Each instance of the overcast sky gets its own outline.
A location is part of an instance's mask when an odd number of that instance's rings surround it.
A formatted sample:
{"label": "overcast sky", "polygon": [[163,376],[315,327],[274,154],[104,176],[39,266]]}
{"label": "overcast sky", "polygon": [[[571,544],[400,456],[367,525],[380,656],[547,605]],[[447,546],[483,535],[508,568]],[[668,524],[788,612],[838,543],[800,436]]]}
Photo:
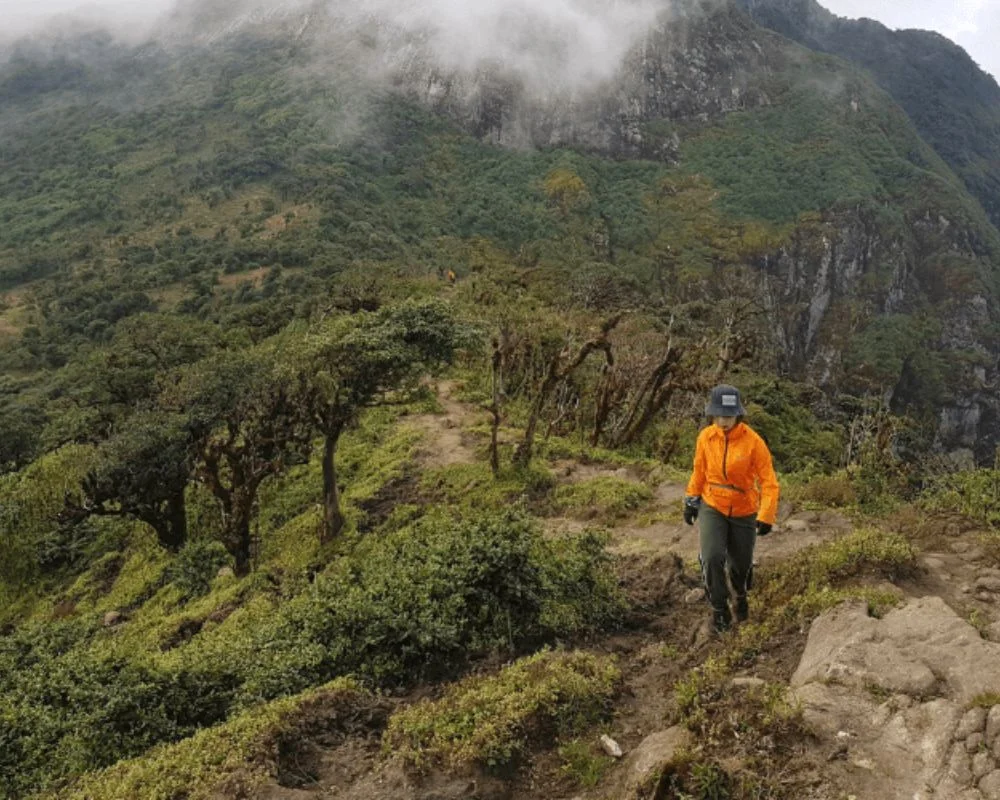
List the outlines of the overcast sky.
{"label": "overcast sky", "polygon": [[[854,18],[864,16],[877,19],[892,28],[923,28],[938,31],[964,47],[981,66],[996,77],[1000,77],[1000,49],[994,44],[1000,36],[1000,0],[859,0],[821,0],[822,4],[837,14]],[[174,4],[173,0],[11,0],[0,0],[0,31],[18,33],[42,23],[56,15],[79,12],[81,8],[88,10],[87,16],[98,16],[113,22],[118,30],[130,30],[139,37],[147,33],[158,15]],[[368,4],[392,8],[402,13],[418,14],[437,11],[443,6],[452,11],[467,11],[467,24],[482,21],[482,17],[502,14],[501,9],[520,5],[546,11],[543,17],[561,17],[568,7],[591,5],[578,0],[540,0],[536,3],[525,0],[509,0],[505,3],[480,0],[367,0]],[[586,19],[580,23],[581,39],[588,42],[588,36],[600,42],[602,37],[593,33],[591,25],[595,20]],[[626,20],[626,27],[632,27],[637,19]]]}
{"label": "overcast sky", "polygon": [[919,28],[937,31],[966,49],[979,66],[1000,80],[1000,51],[995,44],[1000,35],[1000,0],[820,0],[820,3],[836,14],[853,18],[866,17],[878,20],[891,28]]}

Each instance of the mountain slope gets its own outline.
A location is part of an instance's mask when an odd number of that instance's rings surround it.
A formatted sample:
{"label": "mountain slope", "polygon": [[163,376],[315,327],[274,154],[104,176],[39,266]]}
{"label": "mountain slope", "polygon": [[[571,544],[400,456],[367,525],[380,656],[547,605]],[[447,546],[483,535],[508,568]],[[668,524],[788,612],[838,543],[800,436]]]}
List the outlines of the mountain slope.
{"label": "mountain slope", "polygon": [[[345,26],[334,11],[240,17],[205,45],[125,47],[94,37],[57,48],[25,44],[3,68],[0,83],[5,100],[0,129],[0,277],[8,288],[35,279],[33,307],[13,302],[8,364],[30,369],[59,367],[109,338],[121,318],[157,306],[220,320],[252,319],[253,293],[212,298],[211,276],[277,268],[300,270],[278,304],[263,302],[272,332],[307,305],[320,286],[357,265],[420,264],[431,271],[461,265],[454,243],[484,237],[558,285],[583,264],[664,289],[667,303],[713,298],[709,277],[741,264],[759,271],[768,314],[770,369],[816,382],[832,392],[878,396],[926,422],[926,441],[987,456],[998,437],[996,318],[1000,236],[943,161],[922,141],[902,110],[861,74],[757,26],[733,3],[676,2],[606,81],[554,91],[491,63],[466,72],[447,65],[419,37],[391,25]],[[583,184],[579,202],[566,207],[552,178],[561,169]],[[700,219],[678,217],[675,206],[696,209]]]}
{"label": "mountain slope", "polygon": [[833,54],[864,68],[910,116],[920,133],[963,180],[971,193],[982,203],[995,225],[1000,221],[1000,87],[993,78],[981,70],[963,49],[937,33],[919,30],[891,30],[869,19],[849,20],[832,15],[813,0],[739,0],[755,21],[813,50]]}

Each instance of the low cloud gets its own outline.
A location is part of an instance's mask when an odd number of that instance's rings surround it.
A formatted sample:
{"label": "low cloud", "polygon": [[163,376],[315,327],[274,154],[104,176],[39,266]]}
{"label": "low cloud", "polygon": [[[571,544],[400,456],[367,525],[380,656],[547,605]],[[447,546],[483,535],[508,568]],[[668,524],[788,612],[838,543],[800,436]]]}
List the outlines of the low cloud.
{"label": "low cloud", "polygon": [[[42,32],[66,33],[87,28],[106,27],[120,39],[133,44],[149,38],[201,38],[222,35],[248,21],[308,12],[338,20],[341,33],[377,30],[389,46],[413,48],[446,70],[470,71],[487,64],[518,76],[528,84],[543,85],[555,90],[585,86],[612,77],[629,49],[652,27],[669,0],[409,0],[155,0],[92,0],[84,5],[77,0],[37,0],[29,4],[0,0],[6,39]],[[400,57],[399,51],[386,54],[390,59]]]}
{"label": "low cloud", "polygon": [[366,20],[383,20],[420,42],[443,68],[468,71],[485,64],[500,66],[505,71],[518,74],[525,82],[572,88],[591,84],[612,77],[629,49],[654,26],[658,13],[666,8],[665,0],[508,0],[492,3],[481,0],[360,0],[353,8],[337,1],[329,5],[335,14]]}

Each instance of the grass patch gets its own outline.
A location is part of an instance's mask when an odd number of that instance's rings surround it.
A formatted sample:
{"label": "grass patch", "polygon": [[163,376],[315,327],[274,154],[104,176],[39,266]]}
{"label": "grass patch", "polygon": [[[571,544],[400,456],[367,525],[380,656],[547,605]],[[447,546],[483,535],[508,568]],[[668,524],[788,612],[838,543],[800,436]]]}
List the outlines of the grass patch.
{"label": "grass patch", "polygon": [[976,696],[968,703],[967,708],[970,709],[978,707],[987,709],[988,710],[1000,704],[1000,693],[992,692],[988,692]]}
{"label": "grass patch", "polygon": [[559,486],[555,491],[553,497],[553,506],[558,512],[582,519],[599,519],[609,521],[620,519],[639,509],[652,500],[652,492],[648,486],[616,477],[604,476],[578,483]]}
{"label": "grass patch", "polygon": [[371,698],[351,680],[339,679],[325,686],[294,697],[275,701],[175,744],[158,746],[142,757],[120,763],[101,772],[86,776],[67,790],[44,797],[66,800],[116,800],[131,797],[153,800],[207,800],[224,792],[226,796],[248,796],[254,788],[275,777],[282,742],[309,735],[311,712],[320,706],[324,712],[322,723],[325,729],[336,727],[339,720]]}
{"label": "grass patch", "polygon": [[558,747],[558,754],[561,761],[560,772],[569,778],[577,785],[584,788],[592,788],[596,786],[615,762],[614,758],[597,751],[593,745],[579,739],[574,739]]}
{"label": "grass patch", "polygon": [[601,719],[605,714],[621,677],[613,659],[577,651],[566,653],[546,651],[516,662],[493,676],[469,678],[453,686],[440,700],[423,702],[391,717],[384,739],[384,750],[399,754],[408,762],[417,766],[439,764],[451,767],[474,763],[497,770],[514,765],[526,756],[530,746],[577,733]]}
{"label": "grass patch", "polygon": [[830,508],[850,508],[856,506],[858,502],[857,493],[849,475],[844,471],[831,475],[822,475],[813,477],[804,483],[791,482],[785,496],[797,505],[812,510],[818,510]]}
{"label": "grass patch", "polygon": [[503,468],[495,479],[487,463],[457,464],[426,471],[421,480],[421,489],[438,502],[469,509],[503,509],[518,501],[532,501],[547,494],[554,484],[554,479],[550,471],[538,463],[534,462],[524,469],[509,467]]}

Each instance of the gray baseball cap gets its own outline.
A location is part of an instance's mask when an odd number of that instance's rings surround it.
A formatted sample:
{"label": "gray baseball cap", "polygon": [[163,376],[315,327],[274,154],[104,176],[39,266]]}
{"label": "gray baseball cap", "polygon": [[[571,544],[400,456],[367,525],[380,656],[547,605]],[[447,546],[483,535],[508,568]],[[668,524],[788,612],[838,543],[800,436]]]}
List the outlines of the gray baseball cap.
{"label": "gray baseball cap", "polygon": [[733,417],[744,416],[746,412],[741,401],[740,391],[731,385],[719,385],[712,389],[709,402],[705,410],[705,415],[712,417]]}

